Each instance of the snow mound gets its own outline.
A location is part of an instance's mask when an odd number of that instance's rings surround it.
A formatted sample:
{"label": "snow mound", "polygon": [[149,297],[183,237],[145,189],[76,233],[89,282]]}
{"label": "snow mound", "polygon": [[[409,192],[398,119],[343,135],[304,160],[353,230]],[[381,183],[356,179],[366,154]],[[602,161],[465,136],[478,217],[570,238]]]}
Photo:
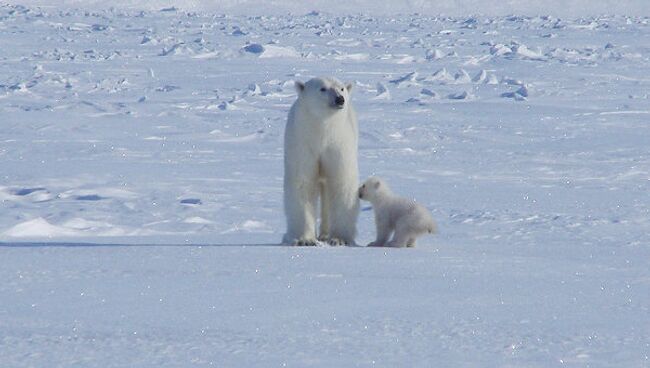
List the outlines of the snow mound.
{"label": "snow mound", "polygon": [[254,44],[249,44],[243,47],[243,50],[246,52],[259,55],[260,54],[261,54],[265,51],[265,47],[261,44],[253,43]]}
{"label": "snow mound", "polygon": [[51,224],[42,217],[38,217],[38,218],[20,223],[3,232],[2,235],[9,237],[21,238],[34,237],[68,237],[81,235],[78,231],[64,227]]}
{"label": "snow mound", "polygon": [[303,56],[292,47],[288,46],[279,46],[270,44],[266,45],[262,45],[257,43],[253,43],[247,45],[242,48],[243,51],[256,55],[257,55],[261,58],[299,58]]}
{"label": "snow mound", "polygon": [[375,97],[372,99],[379,100],[385,100],[390,99],[390,92],[386,85],[380,82],[378,82],[376,86],[377,93]]}
{"label": "snow mound", "polygon": [[438,60],[444,58],[444,53],[438,49],[431,49],[426,51],[426,59],[429,60]]}
{"label": "snow mound", "polygon": [[401,87],[409,86],[417,83],[416,81],[418,77],[418,73],[416,72],[411,72],[395,79],[389,81],[389,82],[398,86],[398,88]]}
{"label": "snow mound", "polygon": [[455,78],[448,72],[446,68],[442,68],[438,70],[433,74],[433,75],[425,77],[423,81],[430,82],[435,82],[443,84],[448,83],[455,81]]}

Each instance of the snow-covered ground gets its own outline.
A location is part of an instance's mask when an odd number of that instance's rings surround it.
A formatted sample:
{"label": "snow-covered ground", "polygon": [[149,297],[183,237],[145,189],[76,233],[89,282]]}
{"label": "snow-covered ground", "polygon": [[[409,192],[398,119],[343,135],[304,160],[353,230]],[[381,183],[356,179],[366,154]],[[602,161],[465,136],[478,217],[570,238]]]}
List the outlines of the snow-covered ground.
{"label": "snow-covered ground", "polygon": [[370,14],[377,15],[414,14],[412,13],[454,16],[466,16],[471,14],[494,15],[524,14],[531,15],[552,15],[566,17],[609,14],[624,14],[640,16],[650,16],[650,7],[647,0],[508,0],[392,0],[386,1],[364,0],[317,0],[303,1],[281,0],[151,0],[144,2],[128,0],[9,0],[11,3],[52,8],[69,7],[90,7],[94,9],[107,9],[113,7],[142,10],[158,10],[171,7],[187,11],[206,11],[222,13],[246,15],[253,14],[303,14],[314,10],[338,14]]}
{"label": "snow-covered ground", "polygon": [[[650,359],[650,17],[621,15],[578,18],[504,16],[471,17],[397,16],[336,16],[316,12],[298,16],[228,16],[168,8],[159,11],[38,8],[0,4],[0,279],[0,366],[166,366],[240,366],[649,367]],[[415,197],[432,211],[441,234],[422,239],[416,249],[298,248],[277,246],[285,227],[282,211],[282,139],[287,110],[295,98],[293,80],[328,74],[355,83],[353,98],[359,115],[361,176],[382,175],[399,194]],[[360,214],[358,242],[363,246],[375,236],[371,213],[367,207]]]}

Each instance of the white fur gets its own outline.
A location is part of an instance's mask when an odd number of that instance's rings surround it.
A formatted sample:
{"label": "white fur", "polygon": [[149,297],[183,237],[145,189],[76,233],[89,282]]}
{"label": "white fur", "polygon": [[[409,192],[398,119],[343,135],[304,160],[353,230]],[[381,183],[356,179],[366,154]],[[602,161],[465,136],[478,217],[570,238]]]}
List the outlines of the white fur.
{"label": "white fur", "polygon": [[[436,232],[436,225],[428,210],[414,201],[393,194],[384,181],[377,177],[370,177],[359,189],[359,197],[372,203],[374,210],[377,232],[377,239],[367,245],[369,246],[408,247],[415,247],[416,238],[424,234]],[[392,239],[388,241],[393,231],[394,233]]]}
{"label": "white fur", "polygon": [[[357,152],[358,148],[358,129],[356,115],[350,101],[351,85],[345,85],[333,78],[314,78],[305,83],[297,82],[298,98],[291,108],[286,127],[284,145],[284,205],[287,222],[287,231],[283,238],[283,242],[301,245],[317,245],[316,231],[317,211],[319,197],[321,206],[321,216],[320,229],[318,238],[335,245],[346,244],[354,244],[359,204],[357,196],[358,178]],[[336,97],[343,97],[345,101],[341,106],[336,104]]]}

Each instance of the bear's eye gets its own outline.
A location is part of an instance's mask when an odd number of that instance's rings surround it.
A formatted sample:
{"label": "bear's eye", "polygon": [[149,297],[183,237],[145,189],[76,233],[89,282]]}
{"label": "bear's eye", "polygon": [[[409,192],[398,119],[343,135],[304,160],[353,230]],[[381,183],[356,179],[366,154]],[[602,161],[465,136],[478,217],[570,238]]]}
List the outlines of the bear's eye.
{"label": "bear's eye", "polygon": [[362,184],[362,188],[365,188],[366,187],[365,183],[363,186]]}
{"label": "bear's eye", "polygon": [[343,88],[340,89],[343,93],[344,89]]}
{"label": "bear's eye", "polygon": [[319,90],[322,92],[326,92],[326,87],[325,89],[324,87]]}

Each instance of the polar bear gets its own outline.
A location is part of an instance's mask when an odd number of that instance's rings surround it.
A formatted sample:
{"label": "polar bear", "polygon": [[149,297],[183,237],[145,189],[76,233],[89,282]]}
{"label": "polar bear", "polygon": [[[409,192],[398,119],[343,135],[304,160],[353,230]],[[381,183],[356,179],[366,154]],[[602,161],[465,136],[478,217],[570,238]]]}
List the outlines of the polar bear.
{"label": "polar bear", "polygon": [[[357,193],[358,183],[358,165],[357,161],[358,141],[358,128],[356,114],[350,102],[351,84],[346,85],[333,78],[313,78],[305,83],[296,82],[298,97],[289,112],[284,139],[284,206],[287,223],[287,230],[283,238],[284,244],[305,245],[317,245],[319,239],[333,245],[354,244],[359,206]],[[318,237],[316,233],[317,211],[319,199],[321,216]]]}
{"label": "polar bear", "polygon": [[[414,201],[393,194],[385,182],[377,177],[370,177],[358,190],[358,197],[372,203],[374,209],[377,232],[377,239],[367,246],[408,247],[414,247],[417,237],[424,234],[436,232],[436,225],[428,210]],[[394,231],[394,235],[390,241],[387,240]]]}

